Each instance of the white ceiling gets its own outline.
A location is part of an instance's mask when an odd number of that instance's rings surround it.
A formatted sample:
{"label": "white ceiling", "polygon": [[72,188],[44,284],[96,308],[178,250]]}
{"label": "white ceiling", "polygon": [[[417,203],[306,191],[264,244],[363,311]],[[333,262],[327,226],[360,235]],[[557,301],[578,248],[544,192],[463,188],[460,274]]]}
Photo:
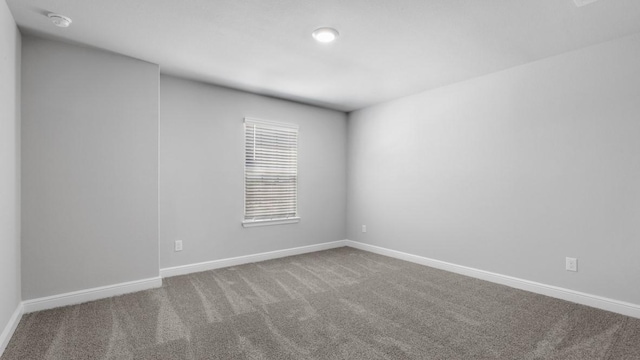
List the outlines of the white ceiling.
{"label": "white ceiling", "polygon": [[[187,0],[6,0],[22,32],[90,45],[159,64],[162,72],[249,91],[347,111],[479,76],[616,38],[640,32],[640,0],[603,0],[578,8],[571,0]],[[320,26],[334,26],[341,34],[339,40],[329,45],[316,43],[310,33]],[[72,26],[65,29],[55,27],[45,15],[50,11],[73,18]]]}

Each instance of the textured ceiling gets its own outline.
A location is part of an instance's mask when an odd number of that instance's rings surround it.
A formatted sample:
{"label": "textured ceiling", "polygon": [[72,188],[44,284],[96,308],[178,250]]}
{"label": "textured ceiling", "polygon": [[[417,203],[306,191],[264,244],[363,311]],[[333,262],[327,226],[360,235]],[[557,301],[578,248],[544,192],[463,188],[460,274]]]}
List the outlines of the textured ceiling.
{"label": "textured ceiling", "polygon": [[[468,79],[630,34],[640,32],[640,0],[602,0],[579,8],[570,0],[272,0],[6,0],[22,32],[94,46],[159,64],[163,72],[230,87],[346,111],[353,110],[421,91]],[[312,40],[311,31],[320,26],[336,27],[342,35],[334,44],[320,44]],[[65,29],[54,27],[46,16],[47,12],[57,12],[73,19],[71,27]]]}

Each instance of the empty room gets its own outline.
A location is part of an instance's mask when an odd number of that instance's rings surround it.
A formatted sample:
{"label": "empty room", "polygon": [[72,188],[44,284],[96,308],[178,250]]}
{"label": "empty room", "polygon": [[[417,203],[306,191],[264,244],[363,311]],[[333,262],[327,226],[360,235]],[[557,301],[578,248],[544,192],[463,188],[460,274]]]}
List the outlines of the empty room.
{"label": "empty room", "polygon": [[640,0],[187,0],[0,0],[0,360],[401,359],[640,359]]}

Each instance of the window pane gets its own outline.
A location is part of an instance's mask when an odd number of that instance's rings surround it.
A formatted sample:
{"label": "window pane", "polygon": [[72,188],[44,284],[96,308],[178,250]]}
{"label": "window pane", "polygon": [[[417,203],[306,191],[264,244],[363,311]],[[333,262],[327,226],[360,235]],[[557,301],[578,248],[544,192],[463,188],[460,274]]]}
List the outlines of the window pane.
{"label": "window pane", "polygon": [[276,220],[297,217],[297,126],[289,124],[270,122],[246,118],[245,125],[245,221]]}

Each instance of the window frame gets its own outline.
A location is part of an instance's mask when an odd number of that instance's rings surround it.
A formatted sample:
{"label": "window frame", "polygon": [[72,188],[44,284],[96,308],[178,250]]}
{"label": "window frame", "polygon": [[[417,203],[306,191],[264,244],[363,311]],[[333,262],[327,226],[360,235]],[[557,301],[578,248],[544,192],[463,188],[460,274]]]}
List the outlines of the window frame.
{"label": "window frame", "polygon": [[[244,148],[243,155],[243,206],[243,215],[242,226],[246,228],[252,227],[276,225],[299,223],[300,219],[299,210],[298,186],[299,182],[298,165],[298,154],[299,126],[295,124],[276,121],[266,120],[250,117],[245,117],[243,123]],[[248,219],[247,215],[247,130],[248,125],[269,127],[273,129],[276,128],[285,129],[281,131],[295,131],[295,151],[296,155],[295,166],[295,215],[287,217],[279,217],[263,219]]]}

